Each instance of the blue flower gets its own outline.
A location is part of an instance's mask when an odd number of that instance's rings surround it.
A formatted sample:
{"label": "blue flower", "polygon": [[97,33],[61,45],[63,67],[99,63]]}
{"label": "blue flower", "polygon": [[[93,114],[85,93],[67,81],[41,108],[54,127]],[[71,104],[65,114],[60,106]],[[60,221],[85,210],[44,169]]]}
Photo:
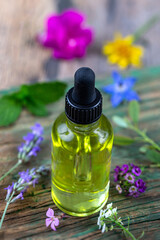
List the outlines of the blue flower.
{"label": "blue flower", "polygon": [[122,78],[122,77],[118,72],[114,71],[112,74],[113,79],[114,83],[106,86],[101,89],[105,92],[111,95],[111,102],[113,107],[117,107],[123,100],[132,101],[130,100],[135,100],[139,101],[140,99],[137,93],[132,88],[134,85],[136,81],[136,79],[132,77]]}

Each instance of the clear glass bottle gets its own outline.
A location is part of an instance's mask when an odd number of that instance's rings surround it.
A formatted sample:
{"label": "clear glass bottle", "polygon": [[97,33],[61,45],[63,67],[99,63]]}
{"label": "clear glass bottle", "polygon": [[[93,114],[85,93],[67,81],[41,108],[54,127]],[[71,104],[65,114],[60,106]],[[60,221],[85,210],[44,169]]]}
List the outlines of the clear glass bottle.
{"label": "clear glass bottle", "polygon": [[[109,178],[111,159],[111,153],[113,141],[113,133],[111,124],[105,116],[100,111],[94,114],[93,115],[92,109],[94,112],[95,103],[100,105],[95,105],[101,109],[101,102],[102,98],[100,93],[97,98],[96,95],[93,100],[91,96],[88,99],[81,96],[88,93],[83,89],[84,85],[92,79],[91,83],[94,85],[94,74],[92,70],[88,68],[80,68],[75,75],[75,87],[70,90],[72,93],[76,87],[76,81],[79,80],[77,91],[82,92],[75,95],[79,95],[78,98],[71,107],[76,108],[78,105],[78,109],[85,110],[76,115],[76,112],[72,111],[71,112],[66,102],[66,111],[59,116],[53,124],[52,133],[52,180],[51,191],[53,200],[58,207],[64,212],[71,215],[83,217],[94,213],[100,210],[105,204],[107,202],[109,190]],[[88,109],[92,116],[87,115],[86,116]],[[67,93],[66,98],[70,98],[70,94]],[[84,104],[84,102],[91,102],[88,104]],[[93,92],[90,88],[89,92]],[[77,104],[77,102],[81,102],[81,104]],[[71,95],[74,99],[74,94]],[[83,86],[81,91],[81,85]]]}

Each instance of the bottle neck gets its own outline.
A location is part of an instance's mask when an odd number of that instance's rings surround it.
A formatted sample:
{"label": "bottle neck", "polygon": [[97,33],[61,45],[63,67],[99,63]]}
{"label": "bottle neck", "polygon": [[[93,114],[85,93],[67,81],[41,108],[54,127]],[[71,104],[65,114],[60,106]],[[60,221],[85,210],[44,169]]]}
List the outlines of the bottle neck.
{"label": "bottle neck", "polygon": [[75,131],[82,132],[88,132],[92,130],[97,128],[100,122],[100,119],[96,120],[98,121],[85,125],[87,124],[78,124],[73,122],[66,117],[67,121],[67,124],[69,128]]}

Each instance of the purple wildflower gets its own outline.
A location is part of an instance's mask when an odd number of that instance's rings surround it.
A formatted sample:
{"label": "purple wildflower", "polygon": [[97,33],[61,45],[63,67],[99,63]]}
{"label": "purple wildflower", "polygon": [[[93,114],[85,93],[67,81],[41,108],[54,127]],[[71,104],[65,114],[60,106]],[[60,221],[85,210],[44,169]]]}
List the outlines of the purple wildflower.
{"label": "purple wildflower", "polygon": [[117,183],[116,188],[120,195],[122,193],[122,189],[120,185],[118,184]]}
{"label": "purple wildflower", "polygon": [[32,175],[30,175],[29,170],[28,168],[26,171],[19,172],[19,173],[21,180],[21,184],[25,183],[26,182],[30,182],[31,178],[32,180]]}
{"label": "purple wildflower", "polygon": [[31,156],[37,156],[37,152],[41,150],[40,149],[39,144],[43,141],[43,137],[41,136],[43,133],[43,127],[38,123],[35,124],[35,125],[31,127],[32,131],[33,132],[29,132],[25,137],[24,135],[23,140],[25,140],[25,143],[22,143],[18,148],[19,152],[18,155],[18,159],[19,159],[26,162],[30,160]]}
{"label": "purple wildflower", "polygon": [[135,198],[139,197],[140,193],[139,195],[139,192],[132,192],[127,195]]}
{"label": "purple wildflower", "polygon": [[132,168],[136,166],[132,163],[130,163],[130,165]]}
{"label": "purple wildflower", "polygon": [[134,85],[136,81],[136,79],[132,77],[128,77],[124,79],[122,77],[119,73],[114,71],[112,74],[113,79],[114,83],[103,87],[103,91],[109,94],[111,94],[111,102],[113,107],[117,107],[123,100],[132,101],[130,100],[135,100],[139,101],[140,99],[136,91],[132,90],[132,88]]}
{"label": "purple wildflower", "polygon": [[142,171],[138,166],[134,166],[132,169],[132,173],[136,175],[137,176],[139,176],[140,175]]}
{"label": "purple wildflower", "polygon": [[134,183],[135,177],[135,176],[130,173],[127,173],[124,178],[126,179],[124,180],[126,180],[130,183]]}
{"label": "purple wildflower", "polygon": [[133,185],[129,188],[129,192],[131,193],[133,193],[137,192],[137,188]]}
{"label": "purple wildflower", "polygon": [[126,164],[124,164],[123,166],[122,164],[121,170],[124,174],[128,172],[129,168],[130,167]]}
{"label": "purple wildflower", "polygon": [[114,173],[114,182],[117,182],[119,178],[119,174],[118,173]]}
{"label": "purple wildflower", "polygon": [[84,56],[85,55],[87,46],[92,42],[93,37],[93,33],[91,29],[89,28],[85,28],[83,27],[84,19],[84,15],[79,12],[73,9],[71,9],[63,12],[62,14],[58,15],[52,15],[47,18],[46,23],[46,32],[42,33],[43,34],[38,35],[38,41],[45,47],[53,49],[53,55],[55,58],[62,59],[67,59],[80,58]]}
{"label": "purple wildflower", "polygon": [[39,137],[36,142],[36,145],[38,145],[43,141],[43,137],[39,136]]}
{"label": "purple wildflower", "polygon": [[32,148],[27,156],[27,157],[36,156],[37,156],[37,152],[41,151],[40,150],[40,147],[38,146],[36,146]]}
{"label": "purple wildflower", "polygon": [[19,153],[22,153],[24,150],[25,143],[21,143],[20,147],[19,145],[18,148]]}
{"label": "purple wildflower", "polygon": [[46,216],[49,218],[46,218],[46,227],[48,227],[51,223],[51,227],[55,232],[56,230],[55,226],[57,226],[59,225],[59,219],[54,216],[54,210],[53,210],[50,208],[49,208],[46,213]]}
{"label": "purple wildflower", "polygon": [[24,141],[25,139],[26,143],[30,143],[32,140],[33,142],[33,140],[35,136],[33,133],[30,132],[25,136],[23,138]]}
{"label": "purple wildflower", "polygon": [[36,123],[32,128],[31,126],[32,132],[33,134],[39,137],[40,136],[43,134],[43,127],[38,123]]}
{"label": "purple wildflower", "polygon": [[119,166],[115,166],[117,167],[113,170],[117,173],[118,173],[122,170],[121,169]]}
{"label": "purple wildflower", "polygon": [[13,191],[14,183],[13,181],[12,185],[10,185],[6,188],[3,189],[7,190],[6,200],[8,200],[10,196],[12,191]]}
{"label": "purple wildflower", "polygon": [[25,192],[21,191],[23,192],[20,192],[17,196],[12,199],[11,203],[12,203],[19,199],[23,200],[24,199],[23,194]]}
{"label": "purple wildflower", "polygon": [[121,166],[123,167],[117,166],[114,170],[114,180],[117,184],[116,185],[116,189],[119,193],[120,194],[123,192],[126,196],[130,196],[135,198],[145,191],[146,187],[146,186],[145,182],[141,179],[138,179],[137,181],[137,175],[138,177],[141,173],[141,169],[137,166],[131,163],[132,164],[125,164]]}
{"label": "purple wildflower", "polygon": [[146,184],[142,179],[138,179],[135,183],[135,186],[139,189],[137,190],[141,193],[145,192],[146,188]]}

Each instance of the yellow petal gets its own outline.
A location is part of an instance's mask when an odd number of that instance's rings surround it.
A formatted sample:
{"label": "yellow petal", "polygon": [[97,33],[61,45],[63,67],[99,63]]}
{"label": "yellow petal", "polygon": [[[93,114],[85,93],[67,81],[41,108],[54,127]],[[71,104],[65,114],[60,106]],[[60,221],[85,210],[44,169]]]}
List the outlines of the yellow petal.
{"label": "yellow petal", "polygon": [[108,57],[108,61],[113,64],[116,64],[114,63],[118,62],[119,58],[120,57],[114,54],[113,54]]}
{"label": "yellow petal", "polygon": [[120,59],[120,61],[118,63],[121,68],[125,68],[128,67],[129,63],[128,59],[124,58]]}

